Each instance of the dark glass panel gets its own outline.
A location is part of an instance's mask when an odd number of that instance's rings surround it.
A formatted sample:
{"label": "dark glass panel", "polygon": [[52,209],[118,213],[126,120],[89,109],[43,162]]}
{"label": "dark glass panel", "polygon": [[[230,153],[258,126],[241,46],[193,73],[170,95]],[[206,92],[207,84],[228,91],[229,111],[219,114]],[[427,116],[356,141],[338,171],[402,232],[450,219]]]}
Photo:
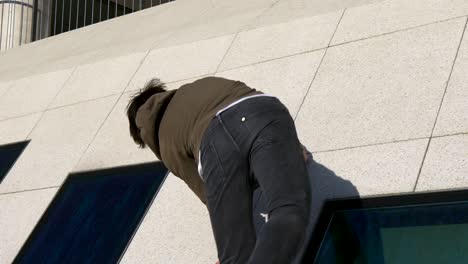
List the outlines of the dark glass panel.
{"label": "dark glass panel", "polygon": [[15,259],[15,263],[116,263],[121,257],[163,182],[168,172],[162,163],[153,163],[87,172],[74,173],[70,175],[62,186]]}
{"label": "dark glass panel", "polygon": [[23,142],[19,142],[0,146],[0,185],[3,180],[18,158],[29,143],[29,141],[25,141]]}

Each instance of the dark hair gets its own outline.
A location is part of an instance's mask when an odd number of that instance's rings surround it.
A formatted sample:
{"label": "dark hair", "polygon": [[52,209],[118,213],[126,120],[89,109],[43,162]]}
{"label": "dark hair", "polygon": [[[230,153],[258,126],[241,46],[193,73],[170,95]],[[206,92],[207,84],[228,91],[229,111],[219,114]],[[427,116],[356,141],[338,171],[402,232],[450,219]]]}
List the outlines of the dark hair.
{"label": "dark hair", "polygon": [[155,94],[167,91],[165,84],[158,79],[154,78],[147,82],[143,88],[133,95],[129,102],[127,106],[127,114],[129,122],[130,134],[136,144],[138,144],[140,148],[144,148],[146,145],[142,139],[140,135],[140,130],[136,124],[136,117],[138,109],[152,96]]}

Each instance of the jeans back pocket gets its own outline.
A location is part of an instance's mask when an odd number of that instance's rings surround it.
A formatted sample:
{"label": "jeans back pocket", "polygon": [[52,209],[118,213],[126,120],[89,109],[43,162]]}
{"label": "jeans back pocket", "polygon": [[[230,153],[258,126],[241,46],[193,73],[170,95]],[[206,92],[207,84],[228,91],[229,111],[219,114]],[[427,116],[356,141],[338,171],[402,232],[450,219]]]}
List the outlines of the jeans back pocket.
{"label": "jeans back pocket", "polygon": [[217,197],[224,186],[225,173],[221,163],[221,160],[215,147],[211,142],[206,147],[202,149],[201,155],[202,169],[202,175],[200,175],[204,181],[205,187],[205,192],[208,199],[213,199],[217,200]]}

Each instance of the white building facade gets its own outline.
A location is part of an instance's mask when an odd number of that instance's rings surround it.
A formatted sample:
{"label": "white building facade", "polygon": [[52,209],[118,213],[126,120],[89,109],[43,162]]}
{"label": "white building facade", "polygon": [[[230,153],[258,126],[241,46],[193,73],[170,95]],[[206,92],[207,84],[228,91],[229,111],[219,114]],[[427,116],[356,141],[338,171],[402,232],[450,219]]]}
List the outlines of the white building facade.
{"label": "white building facade", "polygon": [[[125,108],[131,95],[152,77],[159,77],[171,89],[205,76],[218,76],[240,80],[283,101],[293,115],[301,141],[313,152],[315,160],[329,171],[353,184],[361,196],[468,188],[468,39],[467,34],[468,0],[335,0],[326,2],[313,0],[198,1],[178,0],[113,19],[79,28],[0,53],[0,147],[15,142],[30,141],[0,184],[0,263],[11,263],[67,177],[71,173],[156,161],[156,157],[147,149],[138,149],[129,136]],[[169,175],[145,216],[121,259],[121,263],[216,263],[216,249],[206,208],[179,178]],[[346,193],[327,185],[331,197],[347,197]]]}

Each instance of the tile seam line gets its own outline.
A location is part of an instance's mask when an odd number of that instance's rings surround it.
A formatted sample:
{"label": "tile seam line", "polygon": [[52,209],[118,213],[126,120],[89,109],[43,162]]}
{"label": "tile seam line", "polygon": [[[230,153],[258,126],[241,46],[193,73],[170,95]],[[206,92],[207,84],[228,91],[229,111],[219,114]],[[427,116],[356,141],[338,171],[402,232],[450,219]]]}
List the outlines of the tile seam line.
{"label": "tile seam line", "polygon": [[[466,17],[466,15],[459,16],[430,22],[410,27],[388,32],[376,35],[372,35],[367,37],[355,39],[348,41],[340,43],[334,44],[329,45],[328,47],[324,47],[310,50],[303,52],[293,54],[271,59],[257,62],[249,64],[238,66],[231,68],[224,69],[220,72],[222,72],[239,68],[254,65],[260,63],[288,57],[314,51],[321,50],[327,48],[339,46],[347,44],[361,41],[375,38],[392,34],[406,31],[416,29],[420,27],[428,26],[434,24],[441,23]],[[205,41],[235,34],[237,34],[233,32],[228,34],[221,34],[214,36],[186,42],[178,43],[172,46],[158,46],[157,44],[149,50],[155,50],[180,46],[198,42],[201,41]],[[236,33],[240,33],[248,31],[253,29],[241,29]],[[271,26],[272,25],[267,25],[263,27]],[[172,34],[168,36],[169,38]],[[348,8],[344,9],[347,10]]]}
{"label": "tile seam line", "polygon": [[[216,34],[215,36],[205,37],[207,38],[202,38],[185,42],[181,42],[174,45],[168,46],[160,46],[157,44],[153,47],[149,49],[154,50],[170,48],[181,46],[198,42],[203,41],[211,40],[214,39],[228,36],[253,30],[264,27],[272,26],[271,25],[267,25],[260,27],[247,29],[245,24],[244,26],[239,29],[241,30],[231,32],[226,34],[224,33]],[[245,65],[239,66],[232,68],[228,68],[227,70],[233,69],[246,66],[253,65],[251,64],[247,64]],[[264,12],[268,11],[268,7],[267,10],[265,10],[256,17],[251,20],[254,20],[260,17]],[[165,40],[169,38],[175,34],[176,33],[171,33],[165,38],[163,39]],[[322,47],[324,48],[319,48],[313,50],[318,50],[326,48],[327,47]],[[300,54],[305,52],[300,52],[302,53],[297,53],[294,55]],[[288,56],[283,56],[286,57],[291,55],[286,55]],[[224,68],[223,71],[225,71]],[[266,60],[269,61],[271,60]]]}
{"label": "tile seam line", "polygon": [[[441,23],[449,21],[458,19],[463,17],[467,18],[465,14],[464,16],[460,16],[447,19],[441,20],[419,25],[412,27],[394,31],[385,33],[380,35],[376,35],[365,38],[358,39],[347,42],[340,43],[332,45],[329,45],[329,47],[333,47],[364,40],[375,38],[381,36],[387,35],[400,32],[414,29],[438,23]],[[244,67],[246,67],[257,64],[266,62],[298,55],[320,50],[328,48],[322,48],[295,54],[290,55],[254,63],[224,70],[222,72]],[[28,138],[32,131],[41,120],[43,116],[48,109],[47,109],[39,119],[36,124],[28,135]],[[51,102],[55,101],[55,97],[60,93],[60,91],[64,88],[62,87]],[[76,69],[79,65],[76,65],[72,73],[69,77],[74,73]],[[337,27],[333,36],[331,40],[332,41],[336,32],[339,27]],[[0,121],[4,121],[10,119],[10,118],[0,120]],[[26,116],[35,113],[30,113],[22,116]],[[193,42],[188,42],[179,45],[181,45]],[[342,15],[341,20],[344,15],[345,10]],[[68,78],[64,85],[68,82],[69,78]],[[212,39],[213,38],[208,38],[205,40]],[[222,36],[212,37],[217,38]],[[143,60],[148,56],[148,53]],[[8,90],[12,87],[10,86],[7,90]],[[240,30],[236,35],[241,32]],[[38,111],[37,114],[42,111]],[[155,48],[148,50],[150,51]],[[236,39],[234,37],[233,41]],[[12,117],[13,119],[17,117]],[[126,89],[123,91],[126,92]],[[198,41],[192,41],[197,42]],[[279,2],[279,1],[274,4]],[[8,80],[11,81],[13,80]],[[128,89],[128,84],[127,87]],[[54,109],[56,108],[51,108]]]}
{"label": "tile seam line", "polygon": [[[118,93],[114,93],[107,95],[101,96],[94,98],[76,102],[72,103],[49,108],[43,110],[31,112],[26,114],[19,115],[10,117],[4,119],[0,119],[0,123],[4,121],[8,121],[10,120],[17,119],[29,116],[40,113],[47,112],[53,110],[64,108],[71,106],[77,105],[82,103],[86,103],[114,96],[121,94],[121,92],[116,92]],[[126,93],[128,92],[123,92]]]}
{"label": "tile seam line", "polygon": [[[263,16],[263,15],[269,11],[281,2],[284,0],[278,0],[274,2],[268,7],[265,7],[263,11],[258,15],[244,25],[240,28],[239,33],[249,31],[257,28],[252,28],[250,27],[253,26],[256,20]],[[260,26],[259,28],[261,28]]]}
{"label": "tile seam line", "polygon": [[[283,0],[277,0],[269,6],[268,7],[264,7],[262,11],[256,16],[251,19],[251,21],[246,22],[237,30],[227,34],[221,33],[218,35],[208,37],[199,39],[197,40],[192,40],[184,42],[183,41],[172,46],[160,46],[156,44],[158,42],[155,42],[156,46],[155,44],[153,48],[151,48],[156,50],[165,48],[181,46],[182,45],[189,44],[201,41],[204,41],[231,35],[236,35],[236,37],[241,32],[248,31],[249,29],[248,28],[252,21],[256,20],[280,2]],[[193,19],[186,23],[184,24],[190,24],[190,22],[195,21],[201,17],[206,13],[207,13],[212,9],[216,7],[214,6],[210,7],[209,7],[201,13],[199,17]],[[178,32],[174,32],[170,34],[163,40],[170,40],[170,36],[171,37],[177,33]]]}
{"label": "tile seam line", "polygon": [[[371,36],[352,40],[340,43],[330,45],[328,48],[333,47],[339,46],[360,41],[365,40],[376,38],[382,36],[388,35],[414,29],[434,24],[441,23],[462,18],[467,16],[465,14],[460,16],[454,17],[446,19],[440,20],[435,21],[406,28]],[[289,55],[266,60],[244,65],[239,66],[231,68],[223,69],[221,72],[227,71],[249,66],[254,65],[261,63],[289,57],[319,50],[325,49],[328,47],[319,48],[306,51]],[[153,47],[149,49],[150,51],[172,47],[176,47],[179,46],[212,39],[219,38],[225,36],[236,34],[236,33],[231,33],[229,34],[222,34],[215,36],[187,42],[179,43],[173,46],[161,47],[157,44]],[[17,80],[15,79],[5,79],[7,80],[1,80],[4,82]],[[237,33],[241,33],[248,30],[241,30]],[[172,34],[168,36],[169,38]],[[270,25],[266,25],[266,27]]]}
{"label": "tile seam line", "polygon": [[[161,40],[153,42],[150,46],[150,51],[167,48],[180,46],[182,45],[196,42],[197,41],[192,41],[184,43],[179,43],[173,46],[169,46],[167,47],[163,45],[159,44],[164,42],[170,40],[173,36],[177,34],[178,30],[174,30],[174,31],[170,33]],[[189,19],[180,26],[183,28],[188,24],[190,24],[209,12],[214,6],[209,6],[202,10],[199,14],[199,16]],[[207,38],[206,40],[213,39],[211,38]],[[217,37],[212,37],[215,38]],[[202,41],[204,40],[199,40]]]}
{"label": "tile seam line", "polygon": [[[251,66],[257,65],[259,64],[273,61],[283,59],[300,55],[317,51],[324,50],[330,47],[330,45],[337,31],[339,24],[340,24],[346,10],[346,9],[347,8],[343,9],[342,13],[333,33],[327,45],[326,46],[309,49],[301,52],[289,54],[287,55],[276,57],[270,59],[262,60],[248,64],[241,65],[229,68],[222,69],[221,71],[217,71],[216,73],[220,73]],[[254,30],[259,28],[255,28],[253,29],[241,30],[237,33],[236,37],[236,39],[238,34],[245,32]],[[257,18],[261,16],[262,14],[257,17]],[[277,2],[278,4],[281,0]]]}
{"label": "tile seam line", "polygon": [[372,39],[389,35],[402,32],[408,31],[432,25],[451,21],[466,17],[468,16],[466,15],[460,15],[460,16],[434,21],[414,26],[396,30],[379,34],[375,35],[372,35],[365,37],[354,39],[347,41],[330,45],[329,47],[335,47],[348,44],[366,40]]}
{"label": "tile seam line", "polygon": [[[214,36],[212,36],[195,40],[185,41],[187,42],[181,42],[171,46],[159,46],[157,45],[151,48],[153,50],[161,49],[180,46],[183,45],[194,43],[201,41],[205,41],[209,40],[226,36],[232,35],[257,29],[270,26],[275,25],[275,23],[271,24],[267,24],[259,27],[252,28],[248,28],[248,22],[247,24],[240,28],[240,30],[225,34],[223,33],[217,34]],[[267,9],[262,12],[256,17],[251,20],[255,20],[261,16],[267,11],[283,0],[280,0],[273,5],[274,6],[264,8]],[[311,16],[307,16],[304,18],[309,18],[322,15],[329,13],[333,13],[331,12],[326,12],[328,13],[319,14]],[[288,21],[280,23],[287,23],[291,21],[294,21],[295,19]],[[378,35],[374,36],[368,37],[370,38],[380,36]],[[172,32],[167,38],[172,36]],[[251,64],[248,64],[244,66],[247,66]],[[436,22],[432,22],[430,23],[434,23]],[[337,12],[339,11],[334,11]],[[462,17],[464,16],[459,16]],[[324,48],[319,48],[322,49]]]}
{"label": "tile seam line", "polygon": [[[137,74],[144,64],[146,60],[150,55],[152,53],[152,49],[148,49],[146,52],[146,54],[144,56],[143,55],[139,64],[135,69],[134,73],[130,76],[129,80],[125,86],[125,88],[120,92],[121,96],[126,93],[134,90],[128,90],[129,87],[132,82]],[[110,110],[112,111],[114,107]],[[120,100],[120,96],[119,99],[117,100]],[[107,120],[107,117],[106,118]]]}
{"label": "tile seam line", "polygon": [[8,195],[20,193],[36,191],[45,190],[49,189],[58,188],[62,186],[49,186],[47,187],[43,187],[30,189],[26,189],[22,190],[14,191],[0,193],[0,198],[3,195]]}
{"label": "tile seam line", "polygon": [[2,96],[8,92],[11,88],[13,86],[13,82],[11,80],[7,81],[4,82],[0,80],[0,82],[7,83],[7,85],[6,83],[7,87],[1,94],[0,92],[0,96]]}
{"label": "tile seam line", "polygon": [[[200,75],[198,75],[191,77],[181,79],[173,80],[175,81],[163,82],[167,85],[173,84],[179,82],[185,81],[197,78],[197,79],[209,76],[213,76],[215,73],[213,72],[211,72],[206,74]],[[128,93],[137,91],[138,89],[127,90],[127,89],[122,93]],[[163,81],[165,80],[160,80]],[[1,119],[0,122],[2,121]],[[115,93],[114,95],[116,95]]]}
{"label": "tile seam line", "polygon": [[[215,71],[214,70],[214,74],[215,76],[218,72],[223,63],[232,47],[237,39],[239,34],[242,32],[247,31],[246,28],[254,21],[262,16],[282,0],[276,0],[276,1],[269,6],[270,7],[265,7],[259,14],[252,18],[249,22],[245,22],[235,33],[233,38],[230,44],[217,67]],[[223,35],[225,36],[234,35],[232,34],[226,34],[228,35]]]}
{"label": "tile seam line", "polygon": [[46,111],[47,110],[39,110],[41,111],[36,111],[24,114],[13,116],[2,119],[0,119],[0,123],[4,121],[8,121],[11,120],[25,117],[36,114]]}
{"label": "tile seam line", "polygon": [[102,99],[118,95],[123,94],[120,92],[116,92],[118,93],[113,93],[108,95],[100,96],[95,98],[79,101],[63,105],[55,106],[56,107],[51,107],[45,110],[45,111],[49,111],[59,109],[84,103],[86,103]]}
{"label": "tile seam line", "polygon": [[324,47],[308,50],[297,53],[287,55],[259,61],[252,63],[234,67],[230,68],[222,69],[223,70],[216,72],[218,73],[229,72],[227,71],[235,70],[248,67],[253,66],[260,64],[274,61],[288,58],[301,55],[318,51],[325,50],[329,47],[325,46]]}
{"label": "tile seam line", "polygon": [[346,150],[363,148],[375,146],[387,145],[395,143],[402,143],[407,142],[420,140],[425,139],[429,139],[429,136],[425,137],[418,137],[414,138],[406,139],[391,141],[380,142],[362,145],[356,146],[352,146],[334,149],[321,150],[317,151],[312,151],[312,153],[317,154],[322,153],[326,153],[330,152]]}
{"label": "tile seam line", "polygon": [[456,64],[462,43],[463,42],[468,23],[468,16],[465,16],[465,22],[463,27],[458,45],[449,74],[447,80],[445,84],[444,92],[440,101],[439,105],[433,125],[431,132],[421,163],[415,183],[413,187],[413,192],[415,192],[421,175],[422,170],[424,166],[424,162],[426,158],[432,139],[435,128],[437,124],[438,119],[444,100],[447,90],[449,86],[454,69]]}
{"label": "tile seam line", "polygon": [[238,36],[239,32],[236,32],[224,54],[217,66],[214,72],[216,74],[223,63],[228,54],[232,47],[234,43]]}
{"label": "tile seam line", "polygon": [[61,86],[58,90],[54,96],[47,105],[46,108],[46,110],[42,111],[42,113],[40,117],[32,128],[27,135],[25,139],[25,140],[29,139],[33,132],[45,115],[47,111],[47,108],[52,104],[63,89],[72,77],[76,71],[78,67],[79,66],[75,66]]}
{"label": "tile seam line", "polygon": [[434,139],[441,138],[454,136],[467,135],[468,135],[468,131],[466,132],[459,132],[450,134],[440,135],[432,136],[432,138],[436,138]]}
{"label": "tile seam line", "polygon": [[324,60],[328,50],[328,48],[325,48],[324,52],[320,61],[308,86],[307,90],[304,95],[300,104],[295,114],[294,113],[294,117],[293,119],[295,123],[303,106],[309,93],[312,86],[316,78]]}
{"label": "tile seam line", "polygon": [[[141,59],[140,63],[132,75],[129,79],[125,87],[122,91],[117,99],[98,128],[89,142],[86,147],[81,154],[79,159],[75,163],[72,167],[72,171],[82,160],[88,150],[94,141],[109,117],[116,107],[116,106],[124,94],[126,89],[127,89],[137,73],[143,64],[150,52],[150,50],[148,50],[145,56]],[[63,184],[67,177],[65,177],[61,185]]]}
{"label": "tile seam line", "polygon": [[[304,54],[318,51],[330,48],[332,48],[361,41],[363,41],[378,38],[384,36],[402,32],[408,31],[427,26],[434,24],[446,22],[462,18],[467,16],[459,16],[457,17],[451,18],[443,20],[436,21],[407,28],[389,32],[378,35],[375,35],[364,38],[352,40],[351,41],[335,44],[331,44],[336,33],[338,29],[337,27],[333,35],[333,36],[328,46],[321,47],[300,52],[278,57],[270,58],[272,59],[263,60],[248,64],[237,66],[230,68],[225,68],[218,72],[219,73],[225,72],[242,68],[257,65],[259,64],[273,61],[287,58]],[[340,24],[343,17],[344,12],[339,22]],[[244,32],[243,30],[238,33]],[[223,35],[226,36],[228,35]],[[222,36],[217,36],[220,37]]]}
{"label": "tile seam line", "polygon": [[294,117],[294,122],[296,122],[298,116],[306,100],[312,86],[324,61],[330,44],[337,30],[346,11],[346,7],[342,13],[340,18],[330,39],[327,46],[324,51],[324,54],[323,54],[318,66],[308,86],[306,93],[305,93]]}
{"label": "tile seam line", "polygon": [[[406,139],[391,141],[381,142],[375,143],[356,146],[343,147],[343,148],[330,149],[315,151],[310,151],[315,154],[332,152],[345,150],[362,148],[375,146],[386,145],[396,143],[401,143],[425,139],[429,139],[430,137],[428,136],[426,137],[418,137],[414,138]],[[435,136],[431,137],[436,139],[441,138],[450,137],[464,135],[468,135],[468,132],[461,132],[457,133],[443,135]]]}
{"label": "tile seam line", "polygon": [[[122,92],[116,92],[118,93],[114,93],[94,98],[76,102],[49,108],[43,110],[37,111],[32,112],[15,116],[8,117],[3,119],[0,119],[0,123],[4,121],[8,121],[25,117],[45,112],[58,109],[76,105],[83,103],[91,102],[97,100],[103,99],[109,97],[115,96],[121,94],[123,93]],[[201,78],[208,75],[212,75],[215,73],[210,73],[208,74],[195,76],[174,81],[167,82],[167,84],[170,84],[188,80],[196,78]],[[123,94],[133,92],[136,90],[124,90]]]}
{"label": "tile seam line", "polygon": [[338,30],[342,20],[347,10],[347,8],[345,8],[345,10],[344,8],[340,17],[333,33],[328,43],[327,47],[330,47],[336,34],[336,33]]}
{"label": "tile seam line", "polygon": [[244,32],[251,30],[249,27],[250,26],[258,19],[273,8],[283,0],[277,0],[273,2],[267,7],[265,7],[259,12],[260,13],[252,18],[252,19],[247,22],[246,22],[241,26],[239,28],[236,33],[236,38],[239,33]]}
{"label": "tile seam line", "polygon": [[[373,38],[381,36],[395,33],[429,25],[448,21],[458,19],[467,16],[460,16],[458,17],[452,18],[424,24],[410,28],[400,30],[391,32],[385,33],[381,35],[372,36],[367,38],[359,39],[348,42],[341,43],[329,46],[330,47],[340,46],[345,44],[359,41]],[[321,50],[328,48],[326,47],[320,48],[284,56],[270,59],[240,66],[226,69],[220,72],[228,71],[244,67],[246,67],[258,64],[272,61],[286,58],[303,54]],[[12,119],[26,116],[42,112],[44,111],[37,111],[26,114],[12,117],[10,117],[0,120],[0,122]],[[179,80],[169,82],[167,83],[172,83],[189,79],[198,77],[196,76],[194,77],[186,78]],[[80,102],[85,102],[106,97],[108,96],[102,96],[104,97],[99,97],[88,100],[82,101]],[[57,106],[53,108],[47,108],[45,111],[58,108]],[[10,89],[14,85],[10,85],[6,92]],[[63,107],[74,104],[67,104],[69,105],[58,106]],[[78,64],[75,68],[80,66]],[[8,81],[14,81],[13,79]],[[128,92],[125,89],[124,92]],[[119,93],[115,93],[114,96]],[[334,35],[336,33],[336,29],[335,31]],[[216,73],[221,73],[217,71]],[[218,37],[213,37],[216,38]],[[112,95],[107,95],[110,96]]]}

